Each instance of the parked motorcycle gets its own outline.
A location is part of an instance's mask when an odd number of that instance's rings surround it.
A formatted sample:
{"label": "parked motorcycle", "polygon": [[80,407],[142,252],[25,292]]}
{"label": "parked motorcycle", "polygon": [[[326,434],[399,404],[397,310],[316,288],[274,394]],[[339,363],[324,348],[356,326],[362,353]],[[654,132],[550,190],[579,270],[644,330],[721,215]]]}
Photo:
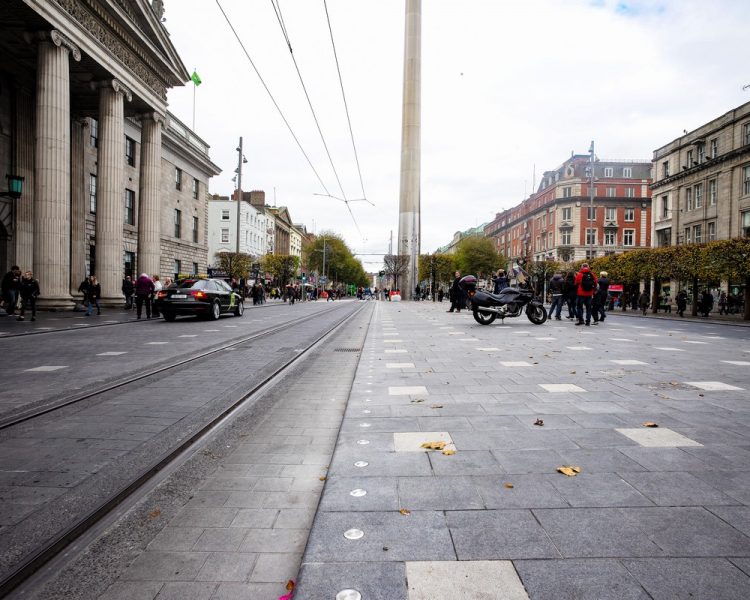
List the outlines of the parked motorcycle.
{"label": "parked motorcycle", "polygon": [[505,288],[498,294],[476,289],[477,281],[476,277],[470,275],[462,278],[459,284],[467,294],[474,318],[477,322],[483,325],[490,325],[497,317],[502,319],[520,316],[525,307],[525,314],[531,322],[537,325],[543,324],[547,319],[547,312],[541,300],[535,296],[531,288],[522,286]]}

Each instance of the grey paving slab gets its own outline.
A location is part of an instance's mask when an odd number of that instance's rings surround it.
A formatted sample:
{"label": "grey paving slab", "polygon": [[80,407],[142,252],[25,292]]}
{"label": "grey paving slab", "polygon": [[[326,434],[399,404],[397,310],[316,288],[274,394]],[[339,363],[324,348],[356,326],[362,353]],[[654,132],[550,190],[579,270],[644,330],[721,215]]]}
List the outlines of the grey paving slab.
{"label": "grey paving slab", "polygon": [[[327,482],[320,503],[320,510],[333,512],[338,511],[394,511],[399,509],[398,486],[398,479],[394,477],[387,478],[379,477],[330,477]],[[361,490],[367,493],[352,496],[351,492],[355,490]]]}
{"label": "grey paving slab", "polygon": [[635,487],[618,475],[613,473],[588,473],[584,472],[575,477],[569,477],[559,474],[546,476],[550,483],[571,506],[580,507],[646,506],[653,506],[654,502],[638,491]]}
{"label": "grey paving slab", "polygon": [[165,583],[157,596],[157,600],[209,600],[218,586],[214,583],[186,582],[179,582],[175,583]]}
{"label": "grey paving slab", "polygon": [[193,581],[211,554],[204,552],[165,552],[155,551],[140,555],[129,567],[122,576],[122,580],[149,581]]}
{"label": "grey paving slab", "polygon": [[348,563],[326,562],[324,563],[302,563],[295,600],[332,600],[340,590],[350,589],[358,591],[365,600],[408,600],[408,595],[404,562],[372,562]]}
{"label": "grey paving slab", "polygon": [[164,586],[164,582],[116,582],[106,590],[104,594],[100,596],[100,600],[153,600]]}
{"label": "grey paving slab", "polygon": [[472,600],[492,597],[496,600],[530,600],[511,562],[507,561],[438,561],[434,562],[406,562],[406,575],[410,600]]}
{"label": "grey paving slab", "polygon": [[730,504],[736,504],[736,500],[724,494],[700,479],[688,473],[682,472],[659,472],[655,473],[623,473],[622,477],[634,487],[656,504],[663,506],[697,506]]}
{"label": "grey paving slab", "polygon": [[196,581],[200,581],[221,582],[232,581],[242,582],[247,581],[259,555],[255,553],[228,551],[226,552],[214,552],[210,554],[195,578]]}
{"label": "grey paving slab", "polygon": [[464,476],[460,477],[403,477],[398,480],[398,491],[400,508],[412,510],[471,510],[484,508],[484,503],[471,478]]}
{"label": "grey paving slab", "polygon": [[565,560],[518,560],[513,562],[532,600],[647,600],[651,598],[636,579],[619,561],[612,559],[569,559]]}
{"label": "grey paving slab", "polygon": [[[526,474],[509,474],[500,476],[479,476],[472,479],[487,509],[555,508],[564,508],[570,506],[564,497],[551,483],[548,475]],[[505,484],[514,486],[510,488]]]}

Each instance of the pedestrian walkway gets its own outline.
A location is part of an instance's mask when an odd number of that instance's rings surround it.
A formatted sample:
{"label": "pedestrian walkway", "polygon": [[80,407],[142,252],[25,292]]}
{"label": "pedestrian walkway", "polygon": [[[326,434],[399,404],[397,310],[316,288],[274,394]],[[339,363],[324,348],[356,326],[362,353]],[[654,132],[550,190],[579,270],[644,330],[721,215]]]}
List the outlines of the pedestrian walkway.
{"label": "pedestrian walkway", "polygon": [[535,326],[522,317],[483,328],[469,314],[446,314],[444,305],[429,303],[380,303],[370,329],[304,557],[295,600],[445,600],[485,598],[523,600],[608,600],[661,598],[745,599],[750,597],[750,411],[748,403],[750,340],[746,329],[713,326],[705,323],[632,319],[612,314],[599,328],[580,328],[564,321]]}
{"label": "pedestrian walkway", "polygon": [[644,316],[640,310],[633,310],[623,311],[619,308],[608,311],[608,314],[630,317],[648,318],[679,321],[689,322],[696,321],[704,323],[733,325],[743,327],[750,327],[750,321],[743,320],[743,314],[720,315],[716,312],[710,313],[709,317],[695,316],[686,312],[684,317],[680,317],[675,310],[671,313],[667,312],[653,313],[650,308]]}

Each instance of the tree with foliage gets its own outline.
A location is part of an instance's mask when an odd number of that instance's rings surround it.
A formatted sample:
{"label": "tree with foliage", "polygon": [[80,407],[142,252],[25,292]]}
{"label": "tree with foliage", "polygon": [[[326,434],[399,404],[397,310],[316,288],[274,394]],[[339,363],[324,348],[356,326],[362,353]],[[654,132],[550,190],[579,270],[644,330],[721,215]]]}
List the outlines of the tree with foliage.
{"label": "tree with foliage", "polygon": [[267,255],[262,258],[261,264],[264,271],[270,273],[277,283],[282,286],[286,285],[289,281],[296,273],[300,263],[299,257],[290,255]]}
{"label": "tree with foliage", "polygon": [[[432,254],[424,254],[419,256],[418,270],[419,274],[418,276],[420,281],[429,281],[431,286],[438,287],[443,284],[448,284],[452,281],[455,270],[455,263],[453,255],[444,253],[434,253]],[[430,289],[434,299],[436,289]]]}
{"label": "tree with foliage", "polygon": [[230,276],[239,279],[248,277],[252,267],[253,259],[251,255],[246,253],[226,252],[220,252],[216,254],[218,261],[218,269],[222,272]]}
{"label": "tree with foliage", "polygon": [[320,276],[325,275],[333,282],[341,282],[358,286],[368,286],[368,279],[361,262],[353,254],[341,235],[331,231],[324,231],[302,246],[304,261],[310,271],[316,272]]}
{"label": "tree with foliage", "polygon": [[392,289],[400,289],[399,284],[399,279],[405,275],[409,266],[410,259],[410,255],[402,255],[386,254],[384,257],[384,269],[386,277],[391,281]]}
{"label": "tree with foliage", "polygon": [[472,236],[465,238],[459,242],[454,258],[456,269],[460,270],[463,274],[473,274],[480,278],[490,275],[508,261],[496,251],[495,245],[492,239],[485,237]]}
{"label": "tree with foliage", "polygon": [[541,295],[544,291],[546,282],[548,282],[553,273],[561,269],[561,263],[551,260],[546,260],[542,261],[534,261],[528,264],[527,271],[531,277],[537,294]]}

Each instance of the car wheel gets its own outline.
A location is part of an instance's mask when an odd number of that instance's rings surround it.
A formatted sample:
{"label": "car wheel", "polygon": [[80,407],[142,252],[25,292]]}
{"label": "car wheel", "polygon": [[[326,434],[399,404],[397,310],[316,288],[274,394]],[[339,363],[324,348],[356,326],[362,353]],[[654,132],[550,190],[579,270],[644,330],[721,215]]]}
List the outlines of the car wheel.
{"label": "car wheel", "polygon": [[219,301],[214,301],[211,307],[209,314],[209,318],[212,320],[219,320],[221,313],[221,309]]}
{"label": "car wheel", "polygon": [[244,304],[242,301],[238,301],[238,303],[234,311],[234,315],[238,317],[242,317],[244,313]]}
{"label": "car wheel", "polygon": [[176,317],[176,313],[172,311],[163,311],[162,314],[165,321],[171,322],[175,321]]}

